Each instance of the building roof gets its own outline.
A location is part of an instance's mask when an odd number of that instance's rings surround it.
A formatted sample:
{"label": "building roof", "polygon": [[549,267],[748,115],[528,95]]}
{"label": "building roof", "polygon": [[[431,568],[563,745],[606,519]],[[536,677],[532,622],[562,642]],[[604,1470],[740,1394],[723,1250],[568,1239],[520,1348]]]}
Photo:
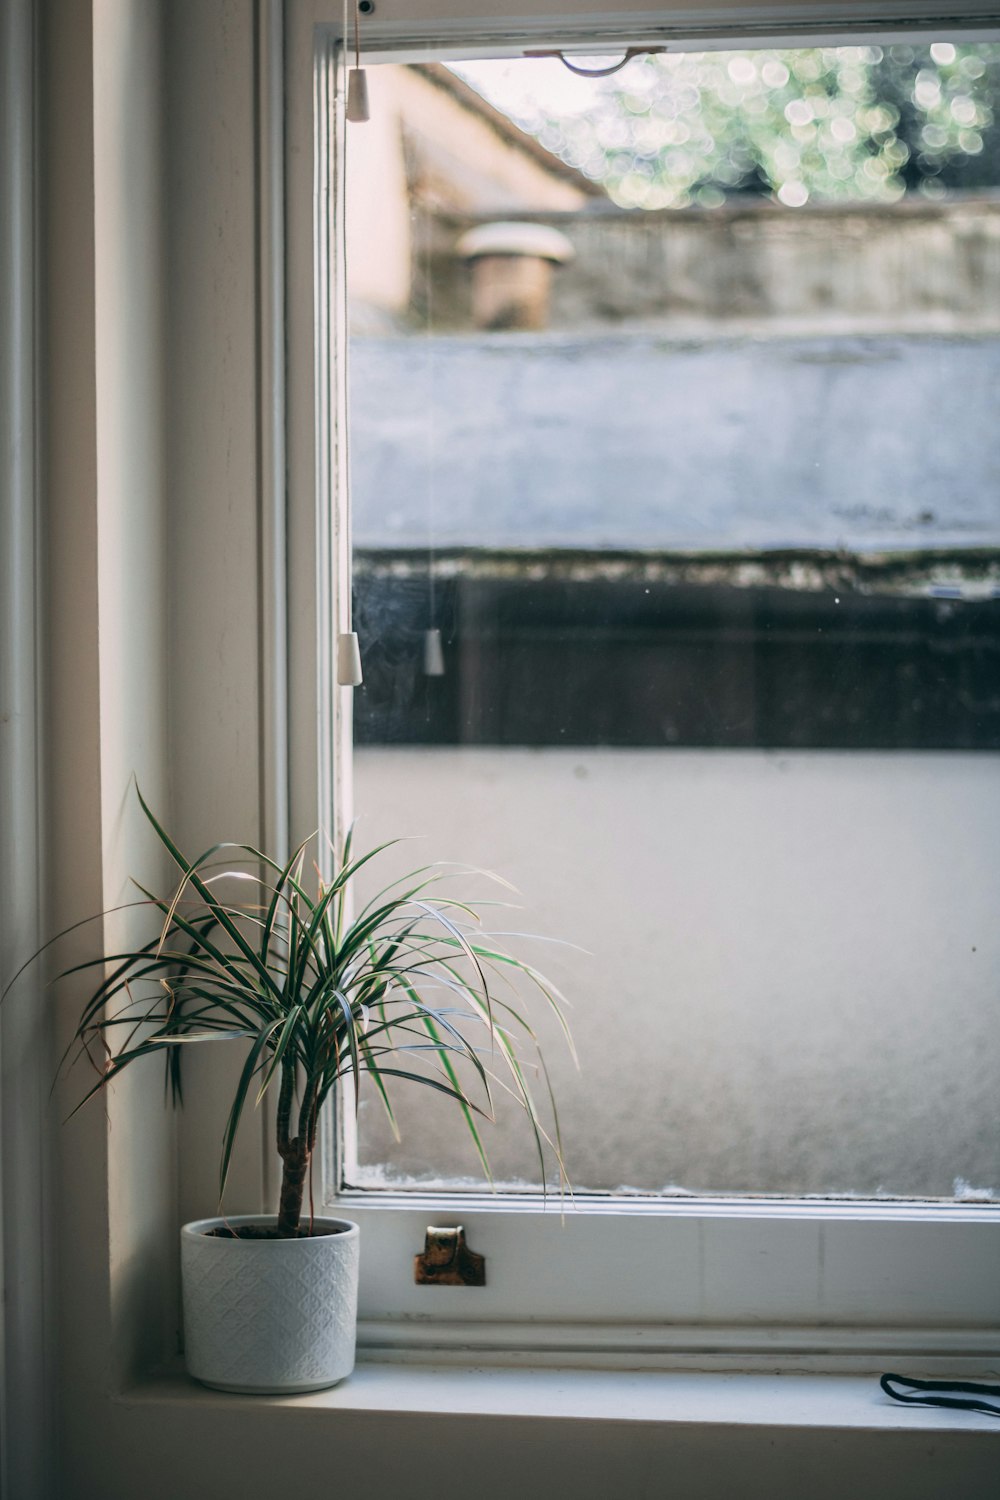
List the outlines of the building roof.
{"label": "building roof", "polygon": [[660,335],[572,337],[545,333],[355,340],[352,351],[352,455],[355,542],[362,548],[564,548],[602,550],[840,549],[857,552],[1000,546],[1000,338],[921,335],[874,337],[728,337],[679,341]]}
{"label": "building roof", "polygon": [[601,184],[569,164],[543,146],[535,136],[517,126],[511,118],[493,105],[482,95],[445,65],[438,63],[410,64],[412,71],[450,95],[458,104],[487,123],[498,137],[531,159],[551,175],[569,184],[587,196],[608,202],[607,192]]}

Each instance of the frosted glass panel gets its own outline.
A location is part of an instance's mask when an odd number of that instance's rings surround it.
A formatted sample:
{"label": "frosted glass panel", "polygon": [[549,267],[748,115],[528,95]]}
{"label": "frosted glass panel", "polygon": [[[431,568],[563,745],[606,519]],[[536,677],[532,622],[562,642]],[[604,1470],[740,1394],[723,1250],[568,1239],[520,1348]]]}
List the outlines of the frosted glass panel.
{"label": "frosted glass panel", "polygon": [[[404,857],[430,848],[504,871],[524,893],[514,926],[564,936],[589,952],[522,946],[554,973],[573,1002],[572,1022],[581,1064],[578,1075],[554,1035],[548,1048],[573,1184],[582,1188],[744,1192],[943,1195],[1000,1185],[997,1118],[1000,1036],[994,999],[999,962],[997,852],[1000,847],[1000,770],[994,756],[751,751],[369,748],[357,754],[358,800],[366,842],[404,832],[425,835]],[[449,1110],[400,1097],[403,1146],[394,1146],[373,1099],[362,1104],[362,1172],[476,1176],[475,1160]],[[496,1174],[532,1182],[538,1174],[523,1122],[512,1117],[487,1137]]]}

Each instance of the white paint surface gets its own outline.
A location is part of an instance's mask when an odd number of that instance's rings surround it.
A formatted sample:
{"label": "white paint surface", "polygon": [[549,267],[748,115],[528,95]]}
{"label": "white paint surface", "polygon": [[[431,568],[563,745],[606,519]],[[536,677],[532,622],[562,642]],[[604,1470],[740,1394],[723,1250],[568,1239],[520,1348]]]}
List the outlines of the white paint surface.
{"label": "white paint surface", "polygon": [[[983,1414],[907,1408],[888,1400],[873,1378],[860,1376],[749,1375],[741,1373],[605,1371],[567,1368],[527,1369],[424,1363],[407,1365],[363,1360],[350,1381],[331,1390],[293,1399],[293,1404],[342,1411],[427,1414],[444,1411],[460,1416],[524,1417],[678,1425],[693,1423],[778,1428],[911,1430],[992,1430],[990,1418]],[[179,1403],[193,1398],[191,1386],[175,1378],[162,1377],[135,1392],[141,1402]]]}

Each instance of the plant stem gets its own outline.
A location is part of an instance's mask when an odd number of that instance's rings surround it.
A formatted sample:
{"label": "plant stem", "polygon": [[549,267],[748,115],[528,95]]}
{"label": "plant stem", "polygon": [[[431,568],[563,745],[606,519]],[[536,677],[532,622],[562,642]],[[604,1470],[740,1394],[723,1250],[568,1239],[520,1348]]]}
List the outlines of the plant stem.
{"label": "plant stem", "polygon": [[296,1137],[282,1153],[283,1169],[277,1232],[279,1237],[295,1238],[299,1228],[306,1177],[312,1153]]}
{"label": "plant stem", "polygon": [[283,1159],[291,1143],[289,1134],[291,1110],[294,1093],[295,1077],[294,1063],[283,1062],[282,1067],[276,1126],[277,1136],[277,1148]]}
{"label": "plant stem", "polygon": [[283,1162],[283,1168],[277,1232],[280,1237],[294,1237],[298,1232],[301,1216],[305,1182],[312,1153],[312,1142],[301,1129],[296,1137],[290,1138],[290,1122],[295,1083],[295,1063],[283,1063],[277,1114],[277,1148]]}
{"label": "plant stem", "polygon": [[317,1100],[318,1090],[318,1082],[312,1078],[307,1085],[300,1110],[299,1119],[299,1138],[305,1145],[310,1156],[315,1146],[316,1125],[318,1110]]}

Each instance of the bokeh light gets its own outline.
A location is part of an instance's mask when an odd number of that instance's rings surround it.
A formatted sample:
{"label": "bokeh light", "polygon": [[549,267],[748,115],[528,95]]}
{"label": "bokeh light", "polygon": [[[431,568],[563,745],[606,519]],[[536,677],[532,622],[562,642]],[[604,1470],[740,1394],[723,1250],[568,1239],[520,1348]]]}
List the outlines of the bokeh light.
{"label": "bokeh light", "polygon": [[910,44],[702,54],[664,54],[636,58],[620,73],[604,79],[577,79],[552,60],[540,60],[530,69],[502,62],[461,65],[462,75],[561,158],[602,183],[615,203],[629,208],[717,207],[738,194],[764,194],[791,208],[826,200],[894,201],[909,191],[937,198],[949,191],[1000,186],[1000,44],[958,47],[947,41],[918,47]]}

